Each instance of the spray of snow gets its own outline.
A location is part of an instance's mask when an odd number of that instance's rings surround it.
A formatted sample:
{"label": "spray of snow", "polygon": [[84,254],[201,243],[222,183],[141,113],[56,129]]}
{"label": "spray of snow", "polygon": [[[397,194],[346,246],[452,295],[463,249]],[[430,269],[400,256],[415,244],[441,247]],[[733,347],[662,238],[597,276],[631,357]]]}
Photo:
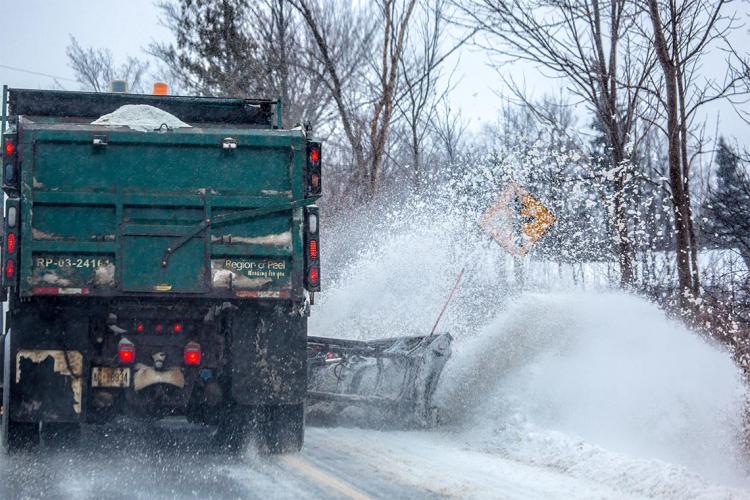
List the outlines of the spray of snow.
{"label": "spray of snow", "polygon": [[746,392],[741,374],[727,353],[666,318],[656,307],[638,298],[619,293],[601,294],[555,294],[522,295],[477,336],[456,343],[450,371],[446,371],[438,398],[449,422],[461,429],[470,442],[485,449],[498,451],[518,460],[563,469],[580,476],[606,478],[606,483],[620,482],[634,493],[666,495],[680,484],[700,482],[693,472],[718,483],[745,484],[746,466],[741,445]]}
{"label": "spray of snow", "polygon": [[[581,478],[615,486],[634,495],[682,497],[705,496],[744,496],[725,486],[746,486],[747,467],[742,450],[746,389],[743,379],[728,353],[671,320],[644,299],[604,289],[608,277],[600,275],[586,291],[563,279],[569,268],[578,276],[574,265],[527,262],[527,292],[513,289],[513,261],[476,229],[476,213],[454,211],[438,202],[431,204],[411,203],[367,220],[324,227],[324,270],[333,270],[310,320],[310,334],[356,338],[371,338],[428,333],[460,269],[467,263],[467,274],[438,331],[450,331],[457,340],[435,397],[446,423],[440,433],[458,441],[457,445],[502,456],[523,463],[547,467]],[[347,254],[335,246],[345,241]],[[352,241],[363,243],[353,252]]]}
{"label": "spray of snow", "polygon": [[100,117],[91,124],[94,125],[117,126],[125,126],[135,130],[146,132],[157,130],[164,125],[171,129],[178,128],[187,128],[192,126],[183,122],[173,115],[156,107],[148,105],[124,105],[113,112]]}

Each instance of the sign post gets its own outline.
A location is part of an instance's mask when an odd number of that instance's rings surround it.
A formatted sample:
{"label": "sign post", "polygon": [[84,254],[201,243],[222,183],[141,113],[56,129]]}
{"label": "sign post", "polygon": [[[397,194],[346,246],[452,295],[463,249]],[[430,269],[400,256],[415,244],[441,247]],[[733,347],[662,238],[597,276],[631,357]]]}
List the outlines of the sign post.
{"label": "sign post", "polygon": [[[512,181],[502,192],[494,204],[487,209],[480,218],[479,223],[483,230],[487,233],[512,255],[514,260],[514,272],[517,284],[522,288],[524,282],[522,258],[556,221],[555,215],[538,200],[527,191],[516,183]],[[468,267],[468,263],[462,267],[450,292],[438,315],[430,333],[433,336],[447,308],[454,296]]]}

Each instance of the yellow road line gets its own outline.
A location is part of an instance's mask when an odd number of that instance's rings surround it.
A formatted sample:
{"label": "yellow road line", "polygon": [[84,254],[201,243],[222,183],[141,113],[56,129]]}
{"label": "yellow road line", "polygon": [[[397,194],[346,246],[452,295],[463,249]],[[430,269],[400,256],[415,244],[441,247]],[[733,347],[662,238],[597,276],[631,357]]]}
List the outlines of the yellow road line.
{"label": "yellow road line", "polygon": [[300,457],[292,455],[286,455],[279,458],[285,463],[293,467],[306,476],[322,485],[326,486],[349,498],[357,500],[369,500],[369,497],[347,484],[319,469]]}

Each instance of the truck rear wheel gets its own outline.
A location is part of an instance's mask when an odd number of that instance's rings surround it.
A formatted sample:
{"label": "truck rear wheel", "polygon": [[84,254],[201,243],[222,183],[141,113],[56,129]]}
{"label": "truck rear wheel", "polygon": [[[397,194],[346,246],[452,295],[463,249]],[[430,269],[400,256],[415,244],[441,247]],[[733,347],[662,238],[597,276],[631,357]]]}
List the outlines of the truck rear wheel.
{"label": "truck rear wheel", "polygon": [[15,422],[8,419],[3,420],[3,436],[5,440],[5,448],[7,452],[13,452],[32,449],[36,447],[40,442],[39,429],[38,423],[34,422]]}
{"label": "truck rear wheel", "polygon": [[250,408],[245,407],[241,405],[235,405],[224,411],[219,420],[213,440],[214,446],[228,453],[240,453],[246,448],[250,441],[254,422],[255,412]]}
{"label": "truck rear wheel", "polygon": [[81,430],[81,425],[78,423],[54,423],[42,422],[41,437],[45,445],[52,448],[61,449],[67,449],[75,447],[80,444]]}
{"label": "truck rear wheel", "polygon": [[299,452],[302,448],[304,440],[304,404],[291,404],[267,406],[263,420],[260,424],[260,443],[263,451],[273,454],[294,453]]}

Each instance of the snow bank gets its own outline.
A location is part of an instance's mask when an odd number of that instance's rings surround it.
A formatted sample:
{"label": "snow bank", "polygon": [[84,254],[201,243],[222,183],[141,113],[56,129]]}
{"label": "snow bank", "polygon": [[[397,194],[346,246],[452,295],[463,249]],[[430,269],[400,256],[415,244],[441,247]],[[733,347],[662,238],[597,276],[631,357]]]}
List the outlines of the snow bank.
{"label": "snow bank", "polygon": [[173,115],[156,107],[148,105],[124,105],[113,112],[102,116],[93,122],[92,125],[118,126],[126,126],[132,129],[145,132],[157,130],[164,125],[170,128],[187,128],[192,126],[183,122]]}
{"label": "snow bank", "polygon": [[573,471],[584,477],[599,477],[609,484],[616,480],[631,484],[633,493],[667,495],[674,486],[691,484],[691,491],[703,482],[695,473],[711,480],[734,485],[746,483],[747,463],[742,459],[743,418],[747,394],[742,376],[727,353],[664,317],[656,307],[634,296],[615,294],[539,294],[522,296],[476,337],[459,339],[436,396],[447,420],[459,428],[475,446],[492,449],[519,460]]}

